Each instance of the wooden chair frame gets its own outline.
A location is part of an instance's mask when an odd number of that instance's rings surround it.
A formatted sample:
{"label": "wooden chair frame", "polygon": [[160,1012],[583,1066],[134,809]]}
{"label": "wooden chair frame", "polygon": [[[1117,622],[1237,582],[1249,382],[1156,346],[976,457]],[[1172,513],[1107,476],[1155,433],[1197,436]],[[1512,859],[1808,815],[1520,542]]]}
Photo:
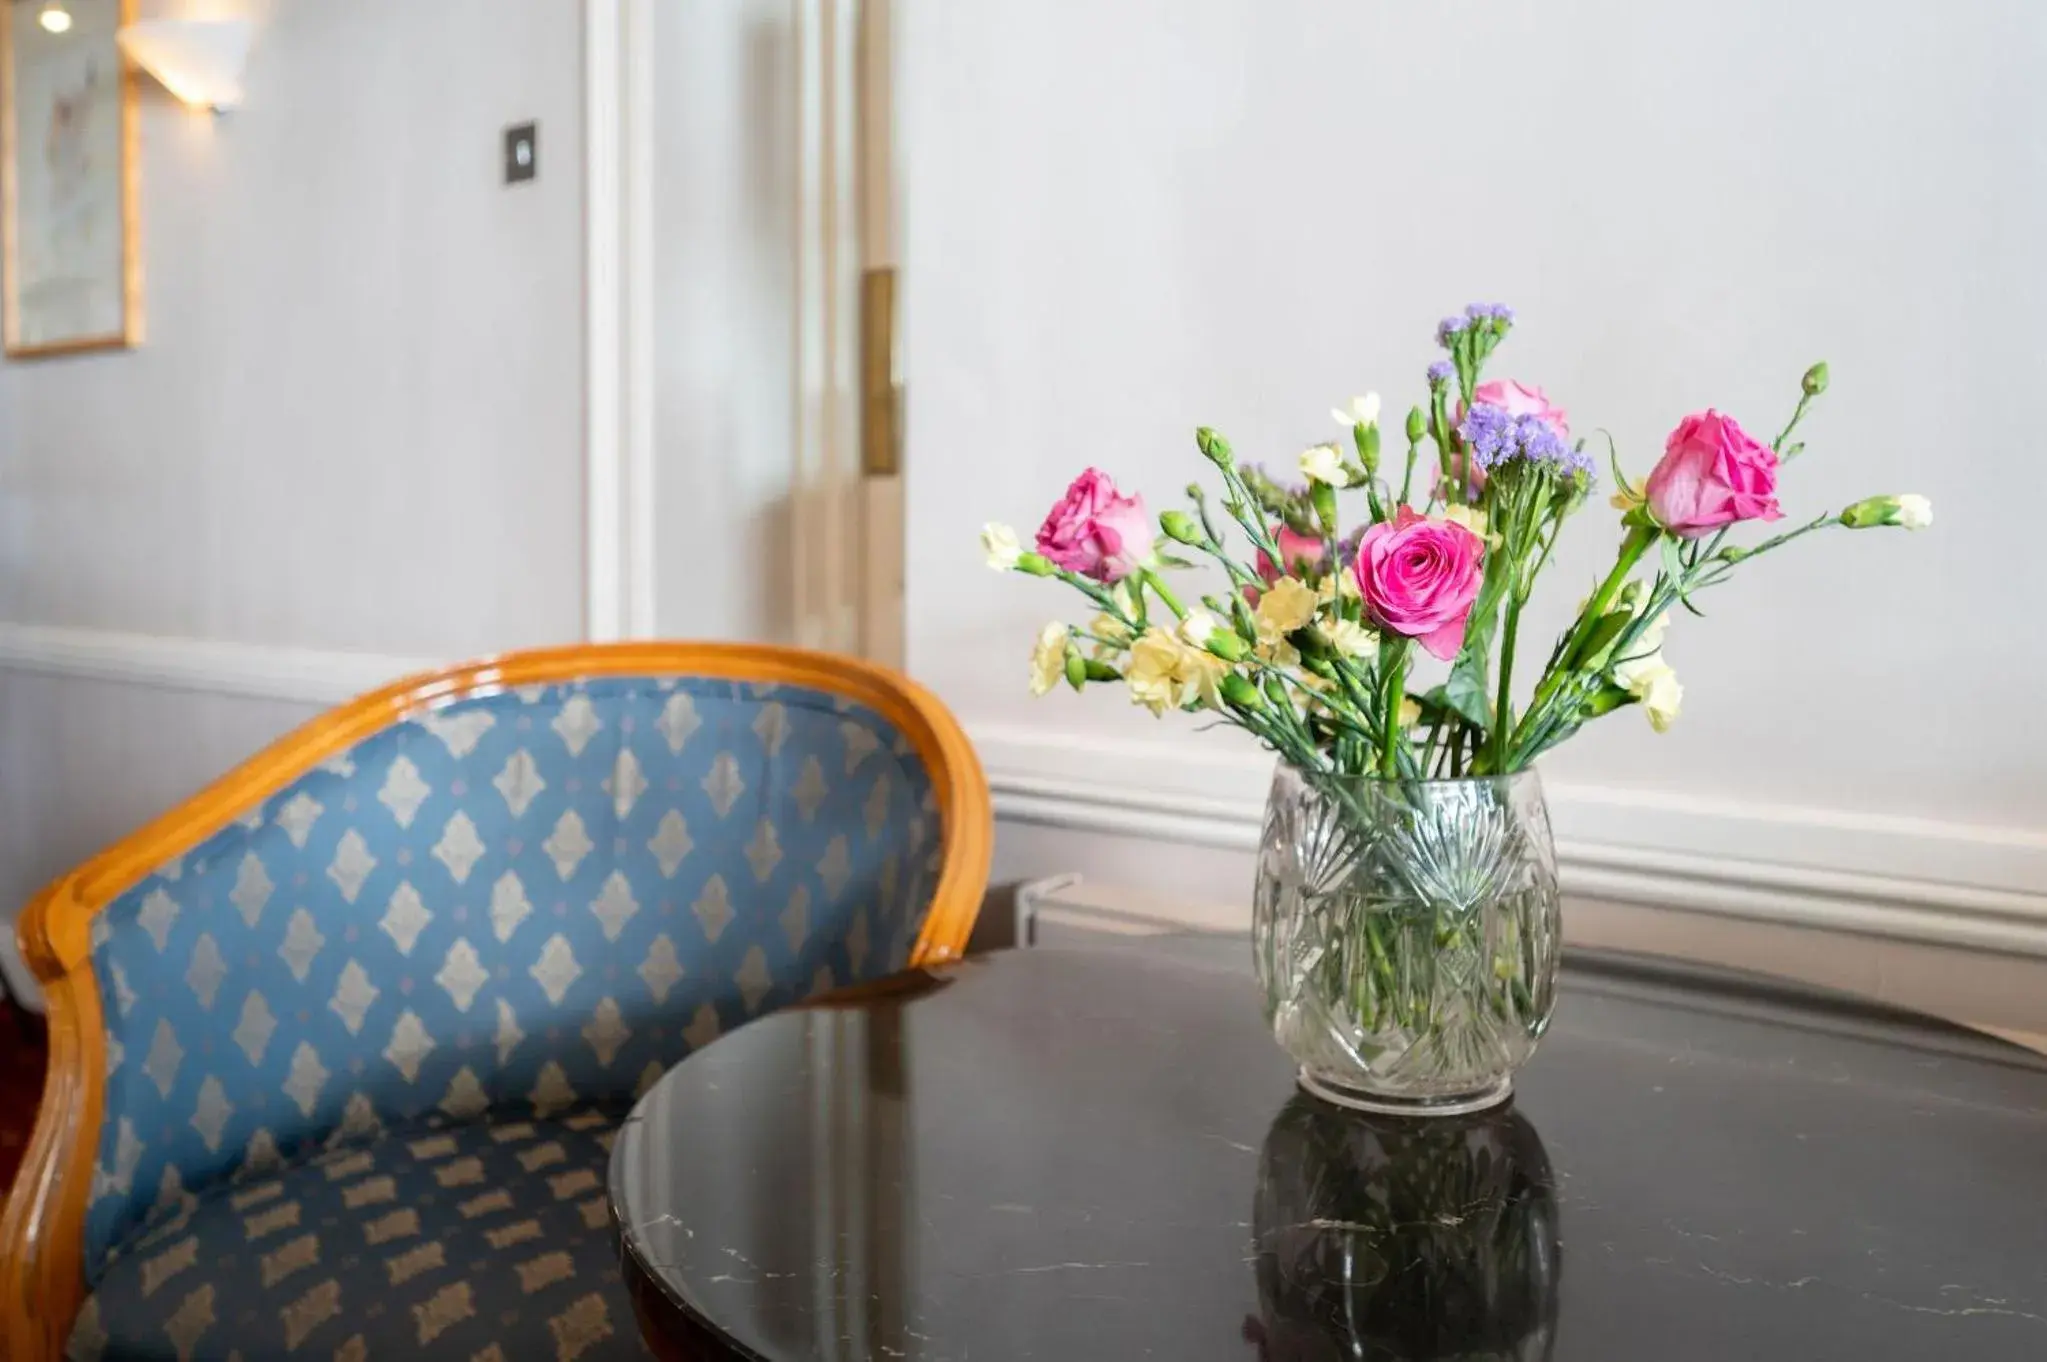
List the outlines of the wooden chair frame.
{"label": "wooden chair frame", "polygon": [[91,960],[91,917],[161,864],[202,842],[252,806],[285,788],[323,761],[402,720],[453,701],[519,686],[618,676],[692,676],[802,685],[855,699],[887,718],[914,745],[932,777],[947,850],[929,911],[913,948],[910,964],[922,967],[960,958],[979,911],[992,855],[992,811],[985,778],[965,733],[934,696],[899,675],[853,659],[783,648],[733,644],[630,642],[514,652],[404,679],[320,715],[43,889],[20,915],[19,942],[46,995],[50,1058],[37,1124],[0,1221],[0,1355],[21,1362],[58,1359],[85,1295],[83,1234],[103,1118],[106,1043],[102,1000]]}

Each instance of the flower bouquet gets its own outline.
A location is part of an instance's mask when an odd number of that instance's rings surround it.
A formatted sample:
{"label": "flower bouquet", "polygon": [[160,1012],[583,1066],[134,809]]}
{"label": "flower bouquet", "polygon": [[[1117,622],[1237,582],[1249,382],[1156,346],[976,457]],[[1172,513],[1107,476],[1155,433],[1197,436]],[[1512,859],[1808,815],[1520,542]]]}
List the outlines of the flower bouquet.
{"label": "flower bouquet", "polygon": [[[1678,717],[1683,691],[1661,648],[1672,614],[1747,566],[1823,528],[1925,527],[1932,516],[1922,496],[1877,496],[1753,538],[1739,532],[1779,521],[1778,478],[1805,446],[1793,437],[1829,381],[1824,363],[1807,370],[1789,420],[1767,445],[1718,410],[1684,417],[1646,478],[1630,480],[1606,439],[1622,533],[1614,562],[1536,666],[1521,654],[1523,614],[1566,521],[1591,500],[1596,461],[1540,387],[1484,375],[1514,321],[1508,308],[1476,304],[1437,328],[1444,356],[1427,367],[1427,401],[1406,413],[1403,458],[1387,458],[1376,394],[1334,412],[1348,439],[1307,449],[1291,486],[1240,460],[1217,431],[1198,429],[1195,444],[1220,477],[1220,497],[1192,483],[1187,506],[1157,516],[1095,468],[1077,477],[1025,550],[1012,529],[991,523],[981,537],[991,567],[1065,582],[1093,607],[1087,624],[1046,624],[1030,658],[1032,691],[1117,683],[1151,712],[1195,711],[1248,730],[1279,756],[1259,859],[1253,942],[1269,1022],[1312,1092],[1372,1109],[1469,1111],[1501,1100],[1549,1021],[1559,941],[1555,855],[1534,763],[1593,719],[1637,707],[1660,732]],[[1215,591],[1197,597],[1168,579],[1206,559]]]}

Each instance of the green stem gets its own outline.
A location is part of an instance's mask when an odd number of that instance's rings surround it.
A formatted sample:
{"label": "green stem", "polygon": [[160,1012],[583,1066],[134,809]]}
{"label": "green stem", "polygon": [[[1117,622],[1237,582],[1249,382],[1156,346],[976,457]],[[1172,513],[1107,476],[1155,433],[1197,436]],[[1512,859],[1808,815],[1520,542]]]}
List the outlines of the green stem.
{"label": "green stem", "polygon": [[1386,698],[1384,708],[1380,760],[1381,773],[1385,779],[1395,779],[1400,774],[1397,756],[1400,728],[1400,711],[1402,707],[1409,646],[1405,639],[1391,648],[1392,655],[1390,663],[1382,663],[1386,671]]}
{"label": "green stem", "polygon": [[1263,508],[1250,491],[1238,470],[1233,466],[1220,468],[1229,497],[1225,508],[1250,540],[1254,549],[1264,551],[1275,564],[1283,562],[1282,555],[1265,519]]}
{"label": "green stem", "polygon": [[[1745,563],[1763,554],[1782,547],[1812,532],[1838,524],[1838,517],[1827,513],[1800,527],[1761,542],[1742,556],[1740,562]],[[1688,584],[1687,591],[1718,584],[1725,580],[1737,564],[1713,561],[1709,558],[1699,580]]]}
{"label": "green stem", "polygon": [[1513,727],[1511,700],[1511,682],[1517,639],[1519,621],[1525,597],[1516,584],[1510,587],[1499,659],[1500,670],[1495,710],[1493,771],[1506,772]]}
{"label": "green stem", "polygon": [[[1645,552],[1660,533],[1654,527],[1637,526],[1629,529],[1613,568],[1579,616],[1557,658],[1540,682],[1521,726],[1526,730],[1538,720],[1558,689],[1573,672],[1576,661],[1574,654],[1581,647],[1600,618],[1604,616]],[[1510,748],[1517,753],[1523,746],[1521,733],[1515,733]]]}
{"label": "green stem", "polygon": [[1449,428],[1446,393],[1438,387],[1432,394],[1430,419],[1432,436],[1437,446],[1440,473],[1445,480],[1453,476],[1452,461],[1452,440]]}
{"label": "green stem", "polygon": [[1184,606],[1156,572],[1146,567],[1141,573],[1142,581],[1152,589],[1168,607],[1177,619],[1185,619],[1187,611]]}
{"label": "green stem", "polygon": [[1802,393],[1792,416],[1786,426],[1772,443],[1772,449],[1781,455],[1783,448],[1789,437],[1805,414],[1812,400],[1812,394]]}

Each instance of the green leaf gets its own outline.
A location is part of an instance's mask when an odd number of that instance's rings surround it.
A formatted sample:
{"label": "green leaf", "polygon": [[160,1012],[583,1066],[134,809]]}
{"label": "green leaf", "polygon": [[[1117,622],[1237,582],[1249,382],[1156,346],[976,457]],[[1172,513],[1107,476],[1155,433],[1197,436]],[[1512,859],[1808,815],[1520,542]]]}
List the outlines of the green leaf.
{"label": "green leaf", "polygon": [[1689,613],[1704,618],[1703,612],[1690,601],[1691,584],[1688,579],[1682,556],[1679,542],[1675,537],[1665,536],[1660,541],[1663,574],[1669,581],[1676,592],[1678,601]]}
{"label": "green leaf", "polygon": [[1332,646],[1327,638],[1311,624],[1293,631],[1286,636],[1287,640],[1299,653],[1308,658],[1327,658],[1333,653]]}
{"label": "green leaf", "polygon": [[1606,682],[1585,701],[1580,712],[1583,718],[1595,718],[1608,713],[1617,708],[1636,702],[1636,697],[1626,689]]}
{"label": "green leaf", "polygon": [[1423,693],[1410,692],[1406,698],[1414,700],[1421,710],[1423,723],[1438,725],[1463,716],[1447,702],[1447,685],[1439,685]]}
{"label": "green leaf", "polygon": [[1684,581],[1684,572],[1681,551],[1681,542],[1676,536],[1664,536],[1659,541],[1662,564],[1662,571],[1673,587],[1682,588]]}
{"label": "green leaf", "polygon": [[1497,592],[1482,592],[1479,605],[1485,609],[1482,615],[1476,606],[1468,623],[1464,645],[1443,688],[1444,702],[1475,727],[1489,731],[1493,724],[1488,658],[1492,635],[1497,625],[1497,600],[1486,602],[1486,596]]}
{"label": "green leaf", "polygon": [[1178,569],[1192,569],[1199,565],[1188,560],[1166,553],[1159,553],[1157,559],[1159,564],[1166,567]]}
{"label": "green leaf", "polygon": [[1662,536],[1659,541],[1661,556],[1661,569],[1664,576],[1682,599],[1687,589],[1687,575],[1683,558],[1681,541],[1676,536]]}
{"label": "green leaf", "polygon": [[1494,723],[1489,676],[1488,656],[1498,621],[1500,604],[1505,595],[1510,574],[1505,553],[1488,553],[1486,577],[1469,616],[1465,637],[1445,687],[1445,699],[1450,706],[1472,724],[1489,733]]}
{"label": "green leaf", "polygon": [[1604,667],[1608,649],[1633,620],[1633,613],[1625,609],[1607,613],[1596,623],[1574,665],[1589,668]]}

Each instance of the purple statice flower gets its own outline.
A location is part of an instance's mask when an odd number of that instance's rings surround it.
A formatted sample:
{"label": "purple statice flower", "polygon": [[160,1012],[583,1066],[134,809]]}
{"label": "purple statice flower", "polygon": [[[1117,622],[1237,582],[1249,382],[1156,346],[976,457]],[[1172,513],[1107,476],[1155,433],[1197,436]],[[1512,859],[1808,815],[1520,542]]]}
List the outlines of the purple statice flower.
{"label": "purple statice flower", "polygon": [[1474,303],[1467,306],[1465,313],[1465,320],[1468,325],[1488,321],[1498,322],[1503,325],[1510,325],[1514,319],[1514,313],[1511,308],[1503,304]]}
{"label": "purple statice flower", "polygon": [[1467,324],[1467,319],[1460,316],[1453,316],[1442,319],[1436,330],[1436,338],[1439,345],[1446,349],[1451,348],[1457,336],[1461,334]]}
{"label": "purple statice flower", "polygon": [[1471,407],[1458,427],[1458,433],[1469,447],[1475,464],[1489,472],[1511,459],[1548,464],[1561,473],[1594,472],[1591,458],[1565,441],[1548,422],[1533,414],[1515,415],[1500,406],[1480,402]]}
{"label": "purple statice flower", "polygon": [[1429,365],[1426,372],[1428,381],[1432,387],[1446,385],[1455,375],[1455,366],[1450,360],[1438,360]]}

